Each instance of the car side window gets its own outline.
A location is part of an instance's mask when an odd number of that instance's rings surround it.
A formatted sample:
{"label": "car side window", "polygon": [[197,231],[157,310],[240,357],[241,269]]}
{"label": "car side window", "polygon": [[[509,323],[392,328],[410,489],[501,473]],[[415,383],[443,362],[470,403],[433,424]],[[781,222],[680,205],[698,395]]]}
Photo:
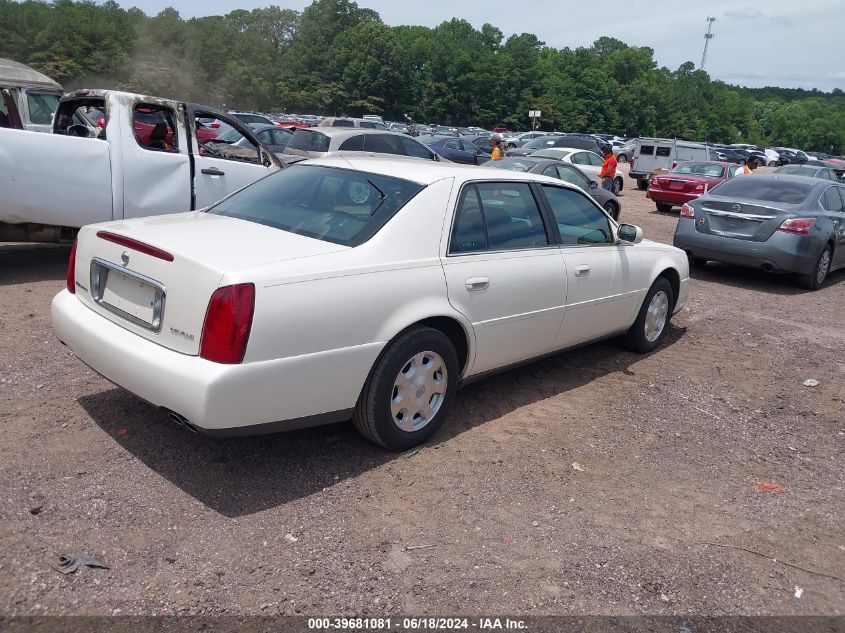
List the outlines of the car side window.
{"label": "car side window", "polygon": [[139,146],[146,150],[166,152],[179,152],[174,110],[167,107],[157,105],[140,103],[133,108],[133,127],[135,139]]}
{"label": "car side window", "polygon": [[571,163],[579,165],[589,165],[586,152],[577,152],[572,154],[571,159]]}
{"label": "car side window", "polygon": [[640,148],[640,155],[653,155],[654,153],[654,146],[646,145],[641,145]]}
{"label": "car side window", "polygon": [[430,160],[434,160],[434,153],[420,143],[410,138],[402,136],[404,137],[399,137],[400,142],[404,149],[406,155],[413,157],[422,158]]}
{"label": "car side window", "polygon": [[559,178],[559,175],[555,165],[549,165],[543,170],[542,175],[551,177],[555,178]]}
{"label": "car side window", "polygon": [[[257,146],[250,141],[247,130],[249,128],[233,117],[225,117],[207,112],[195,110],[194,115],[196,134],[195,138],[198,146],[200,155],[211,158],[259,164],[261,155]],[[205,130],[197,119],[215,118],[233,128],[244,137],[242,143],[234,144],[219,142],[215,142],[215,137]]]}
{"label": "car side window", "polygon": [[728,172],[728,176],[729,178],[734,176],[738,167],[732,164],[729,168]]}
{"label": "car side window", "polygon": [[363,121],[359,122],[359,127],[369,129],[375,129],[375,124],[371,122],[366,121]]}
{"label": "car side window", "polygon": [[835,186],[831,186],[826,189],[821,199],[822,206],[826,211],[843,212],[843,201],[839,193],[839,188]]}
{"label": "car side window", "polygon": [[488,243],[490,250],[506,250],[543,247],[549,244],[541,214],[528,183],[509,183],[485,182],[476,185],[481,203],[487,234]]}
{"label": "car side window", "polygon": [[339,151],[364,151],[364,134],[357,134],[359,135],[352,136],[343,141],[338,148]]}
{"label": "car side window", "polygon": [[560,179],[569,182],[586,190],[590,189],[589,180],[574,168],[569,168],[564,165],[556,165]]}
{"label": "car side window", "polygon": [[469,185],[464,188],[457,207],[449,252],[454,254],[474,252],[487,250],[488,246],[487,237],[477,191],[475,185]]}
{"label": "car side window", "polygon": [[588,163],[592,166],[600,167],[602,165],[602,161],[599,157],[594,154],[590,153],[586,153]]}
{"label": "car side window", "polygon": [[370,152],[385,153],[389,154],[406,155],[402,145],[399,141],[399,137],[387,134],[369,134],[364,136],[364,147],[365,151]]}
{"label": "car side window", "polygon": [[585,245],[609,243],[613,243],[613,235],[609,219],[599,208],[582,193],[569,189],[543,185],[543,189],[551,208],[560,233],[562,245]]}
{"label": "car side window", "polygon": [[460,140],[448,140],[444,145],[446,148],[456,150],[461,150]]}

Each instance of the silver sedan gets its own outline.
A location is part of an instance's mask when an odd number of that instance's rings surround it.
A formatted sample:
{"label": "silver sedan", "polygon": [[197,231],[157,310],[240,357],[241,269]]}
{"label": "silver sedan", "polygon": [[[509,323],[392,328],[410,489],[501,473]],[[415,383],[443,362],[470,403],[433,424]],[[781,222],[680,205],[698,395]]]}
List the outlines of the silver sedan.
{"label": "silver sedan", "polygon": [[832,270],[845,267],[845,186],[824,180],[800,176],[755,174],[730,179],[699,198],[683,205],[674,238],[674,245],[686,251],[693,266],[701,267],[711,260],[758,268],[768,272],[797,273],[799,284],[808,289],[818,289]]}

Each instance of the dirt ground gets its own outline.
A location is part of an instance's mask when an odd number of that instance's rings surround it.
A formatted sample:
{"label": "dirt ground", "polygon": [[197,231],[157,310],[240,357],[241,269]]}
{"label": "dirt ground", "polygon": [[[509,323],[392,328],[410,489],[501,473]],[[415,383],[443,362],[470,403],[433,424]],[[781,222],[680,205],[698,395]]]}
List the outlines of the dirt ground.
{"label": "dirt ground", "polygon": [[[4,436],[0,445],[0,615],[73,614],[513,614],[845,614],[845,272],[835,273],[820,292],[800,291],[789,279],[720,265],[694,272],[691,297],[661,349],[648,356],[633,355],[606,341],[476,383],[459,392],[451,417],[434,439],[415,454],[398,455],[369,444],[347,424],[264,437],[218,440],[192,434],[89,370],[55,339],[50,328],[50,299],[63,287],[68,248],[26,249],[0,248],[0,422]],[[647,237],[670,243],[678,214],[660,214],[626,177],[622,219],[643,226]],[[44,562],[48,554],[76,552],[93,555],[111,567],[60,575]],[[782,492],[760,490],[763,483],[777,484]]]}

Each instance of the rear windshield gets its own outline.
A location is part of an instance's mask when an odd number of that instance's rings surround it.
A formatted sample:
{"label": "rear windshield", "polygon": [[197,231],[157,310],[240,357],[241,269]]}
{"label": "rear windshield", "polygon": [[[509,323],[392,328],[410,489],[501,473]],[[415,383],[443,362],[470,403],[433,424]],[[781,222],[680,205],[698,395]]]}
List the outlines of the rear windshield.
{"label": "rear windshield", "polygon": [[788,204],[800,204],[808,197],[812,189],[813,185],[798,182],[755,177],[753,174],[745,176],[732,178],[713,189],[713,193],[718,196],[763,201],[778,202]]}
{"label": "rear windshield", "polygon": [[370,238],[400,209],[423,189],[422,185],[401,179],[346,169],[308,165],[295,165],[260,180],[210,208],[209,213],[242,219],[322,240],[347,246],[357,246]]}
{"label": "rear windshield", "polygon": [[724,173],[724,166],[710,163],[683,162],[679,164],[671,170],[672,173],[698,175],[712,177],[722,177]]}
{"label": "rear windshield", "polygon": [[307,129],[302,128],[296,130],[288,143],[287,148],[318,152],[325,152],[329,151],[330,138],[325,134]]}
{"label": "rear windshield", "polygon": [[555,138],[540,137],[530,141],[523,145],[523,148],[532,149],[538,149],[553,146],[555,142]]}

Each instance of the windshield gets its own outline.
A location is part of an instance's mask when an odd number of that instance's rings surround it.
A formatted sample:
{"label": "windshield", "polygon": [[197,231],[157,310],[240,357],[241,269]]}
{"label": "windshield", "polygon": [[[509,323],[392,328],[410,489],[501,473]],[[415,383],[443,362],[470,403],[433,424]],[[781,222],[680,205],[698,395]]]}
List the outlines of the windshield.
{"label": "windshield", "polygon": [[779,180],[764,177],[744,176],[729,179],[713,189],[714,195],[736,199],[747,199],[761,201],[777,202],[789,204],[801,204],[809,195],[813,187],[812,185],[788,180]]}
{"label": "windshield", "polygon": [[51,124],[53,115],[57,109],[60,96],[52,93],[44,93],[27,91],[27,102],[30,121],[34,124]]}
{"label": "windshield", "polygon": [[268,176],[247,187],[209,209],[209,213],[247,220],[305,236],[347,246],[357,246],[371,237],[400,209],[423,189],[423,185],[396,178],[332,167],[297,165]]}
{"label": "windshield", "polygon": [[698,175],[718,178],[724,176],[724,166],[710,163],[684,162],[679,164],[671,170],[671,173]]}

